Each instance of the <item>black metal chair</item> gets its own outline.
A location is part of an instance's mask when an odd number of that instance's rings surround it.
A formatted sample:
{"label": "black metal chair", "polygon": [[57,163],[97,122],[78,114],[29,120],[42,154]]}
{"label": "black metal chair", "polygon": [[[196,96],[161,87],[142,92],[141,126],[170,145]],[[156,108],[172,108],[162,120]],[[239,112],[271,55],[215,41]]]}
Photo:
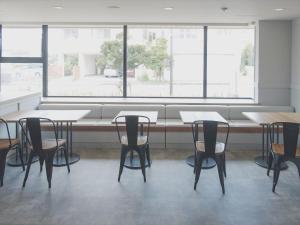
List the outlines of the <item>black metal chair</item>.
{"label": "black metal chair", "polygon": [[[120,116],[115,119],[116,126],[119,140],[121,144],[121,155],[118,182],[120,181],[121,176],[126,158],[128,152],[130,152],[132,160],[133,152],[136,152],[139,156],[142,173],[144,178],[144,182],[146,182],[145,166],[146,158],[148,162],[149,168],[151,163],[150,156],[148,139],[149,135],[150,120],[148,117],[136,115],[128,115],[126,116]],[[125,129],[123,128],[125,123]],[[123,130],[124,134],[121,134]]]}
{"label": "black metal chair", "polygon": [[[53,161],[55,153],[59,150],[63,150],[67,166],[68,172],[70,172],[70,169],[68,160],[68,156],[66,146],[66,140],[62,139],[58,139],[57,128],[52,120],[45,118],[23,118],[19,120],[19,124],[21,125],[22,131],[26,139],[25,141],[27,146],[31,149],[29,156],[26,172],[23,183],[23,187],[25,187],[31,165],[32,163],[33,157],[38,156],[40,164],[40,171],[42,171],[43,164],[45,160],[46,173],[47,177],[48,183],[49,188],[51,188],[51,184],[53,165]],[[41,123],[53,129],[53,133],[50,128],[50,132],[42,132]],[[50,135],[50,133],[54,134],[54,138],[50,139],[43,136]]]}
{"label": "black metal chair", "polygon": [[[220,122],[218,121],[203,120],[199,121],[195,121],[192,125],[192,129],[194,142],[195,154],[195,177],[194,190],[196,190],[197,184],[199,180],[203,160],[210,158],[214,159],[216,161],[218,172],[223,194],[225,194],[224,179],[224,175],[226,176],[225,152],[227,145],[228,137],[230,128],[228,123]],[[218,134],[218,128],[225,129],[225,137],[221,138]],[[203,138],[199,139],[199,135],[201,131]],[[222,142],[216,141],[222,139]]]}
{"label": "black metal chair", "polygon": [[0,139],[0,184],[1,188],[3,185],[3,181],[5,169],[6,161],[6,157],[9,151],[13,149],[16,149],[17,153],[19,156],[20,157],[23,170],[24,172],[25,168],[21,151],[19,139],[16,138],[14,139],[11,138],[9,129],[8,125],[6,121],[0,118],[0,128],[4,128],[5,131],[6,129],[6,137],[2,139]]}
{"label": "black metal chair", "polygon": [[[298,147],[299,123],[277,122],[269,125],[270,132],[269,133],[271,148],[268,161],[268,168],[267,173],[268,177],[274,160],[274,167],[273,184],[272,191],[275,192],[276,185],[277,185],[280,173],[281,164],[286,161],[291,161],[297,166],[299,175],[300,177],[300,148]],[[277,138],[274,134],[273,130],[277,130]],[[282,129],[282,133],[280,135],[279,129]]]}

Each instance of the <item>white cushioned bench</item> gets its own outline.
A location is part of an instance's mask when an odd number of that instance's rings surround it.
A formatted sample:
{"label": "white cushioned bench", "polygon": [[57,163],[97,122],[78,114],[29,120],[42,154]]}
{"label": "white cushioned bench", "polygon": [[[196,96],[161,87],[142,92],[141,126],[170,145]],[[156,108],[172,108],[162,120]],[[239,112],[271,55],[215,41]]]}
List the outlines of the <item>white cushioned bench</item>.
{"label": "white cushioned bench", "polygon": [[294,111],[293,107],[287,106],[274,106],[230,105],[179,105],[139,104],[136,105],[128,104],[51,104],[44,103],[39,106],[39,109],[50,109],[61,110],[65,109],[80,110],[87,109],[92,111],[87,116],[73,126],[74,134],[74,142],[95,143],[95,146],[110,146],[118,144],[115,125],[111,123],[112,119],[121,111],[158,111],[158,120],[157,124],[151,126],[150,143],[160,148],[181,148],[181,146],[187,146],[192,147],[192,136],[190,124],[183,124],[180,117],[180,111],[216,111],[222,115],[229,123],[231,127],[229,141],[230,145],[247,146],[260,145],[261,139],[261,127],[245,117],[241,112],[290,112]]}

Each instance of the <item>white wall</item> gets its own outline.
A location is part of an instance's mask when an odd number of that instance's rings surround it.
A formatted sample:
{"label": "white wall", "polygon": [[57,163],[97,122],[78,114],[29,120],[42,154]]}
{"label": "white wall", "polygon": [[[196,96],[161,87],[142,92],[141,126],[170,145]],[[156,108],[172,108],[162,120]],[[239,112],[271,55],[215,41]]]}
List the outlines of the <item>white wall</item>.
{"label": "white wall", "polygon": [[290,105],[290,81],[291,49],[292,27],[292,21],[258,21],[257,36],[258,51],[256,55],[257,59],[257,67],[258,103],[265,105]]}
{"label": "white wall", "polygon": [[291,71],[291,105],[295,107],[296,111],[299,112],[300,110],[300,18],[298,19],[293,21],[292,26],[292,50]]}

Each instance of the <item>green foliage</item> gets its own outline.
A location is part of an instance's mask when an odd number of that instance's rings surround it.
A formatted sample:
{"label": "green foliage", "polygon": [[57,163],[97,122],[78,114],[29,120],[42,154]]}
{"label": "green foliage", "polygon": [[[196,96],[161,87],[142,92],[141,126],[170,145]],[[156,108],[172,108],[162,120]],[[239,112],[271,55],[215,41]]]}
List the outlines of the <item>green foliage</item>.
{"label": "green foliage", "polygon": [[135,69],[139,66],[144,63],[146,55],[146,47],[143,45],[131,45],[128,47],[128,51],[127,64],[128,69]]}
{"label": "green foliage", "polygon": [[241,57],[240,71],[243,75],[247,75],[246,66],[254,66],[254,49],[252,45],[253,44],[248,43],[245,47],[242,52]]}
{"label": "green foliage", "polygon": [[145,66],[155,72],[159,80],[163,79],[162,78],[163,73],[164,69],[167,65],[167,61],[169,57],[167,53],[167,40],[163,38],[159,38],[161,39],[156,39],[154,43],[146,54],[145,61]]}
{"label": "green foliage", "polygon": [[74,54],[67,54],[65,55],[64,56],[64,74],[67,75],[72,75],[73,71],[73,67],[76,66],[78,66],[78,55]]}

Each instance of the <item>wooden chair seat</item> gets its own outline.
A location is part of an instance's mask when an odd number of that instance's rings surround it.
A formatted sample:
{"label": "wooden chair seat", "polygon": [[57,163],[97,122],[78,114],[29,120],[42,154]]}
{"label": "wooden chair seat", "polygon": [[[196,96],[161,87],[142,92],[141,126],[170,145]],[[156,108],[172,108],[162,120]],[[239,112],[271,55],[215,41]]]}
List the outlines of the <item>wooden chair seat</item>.
{"label": "wooden chair seat", "polygon": [[14,146],[18,144],[19,144],[19,139],[11,139],[11,147],[10,144],[9,139],[1,139],[0,142],[0,150],[6,150],[13,146]]}
{"label": "wooden chair seat", "polygon": [[[225,144],[220,142],[217,142],[216,144],[215,153],[218,154],[223,153],[225,150]],[[203,141],[197,141],[196,144],[196,150],[200,152],[205,152],[205,146]]]}
{"label": "wooden chair seat", "polygon": [[[275,154],[280,155],[284,155],[284,145],[282,144],[276,144],[272,143],[272,149]],[[297,148],[296,153],[296,157],[300,157],[300,148]]]}
{"label": "wooden chair seat", "polygon": [[[138,136],[137,143],[138,146],[141,146],[146,144],[147,142],[147,136]],[[122,145],[128,145],[128,141],[127,136],[123,136],[122,135],[121,140]]]}
{"label": "wooden chair seat", "polygon": [[42,143],[42,150],[56,150],[57,144],[58,141],[58,147],[59,147],[65,144],[66,142],[66,140],[64,139],[58,139],[56,143],[56,139],[45,139],[47,140],[43,140]]}

